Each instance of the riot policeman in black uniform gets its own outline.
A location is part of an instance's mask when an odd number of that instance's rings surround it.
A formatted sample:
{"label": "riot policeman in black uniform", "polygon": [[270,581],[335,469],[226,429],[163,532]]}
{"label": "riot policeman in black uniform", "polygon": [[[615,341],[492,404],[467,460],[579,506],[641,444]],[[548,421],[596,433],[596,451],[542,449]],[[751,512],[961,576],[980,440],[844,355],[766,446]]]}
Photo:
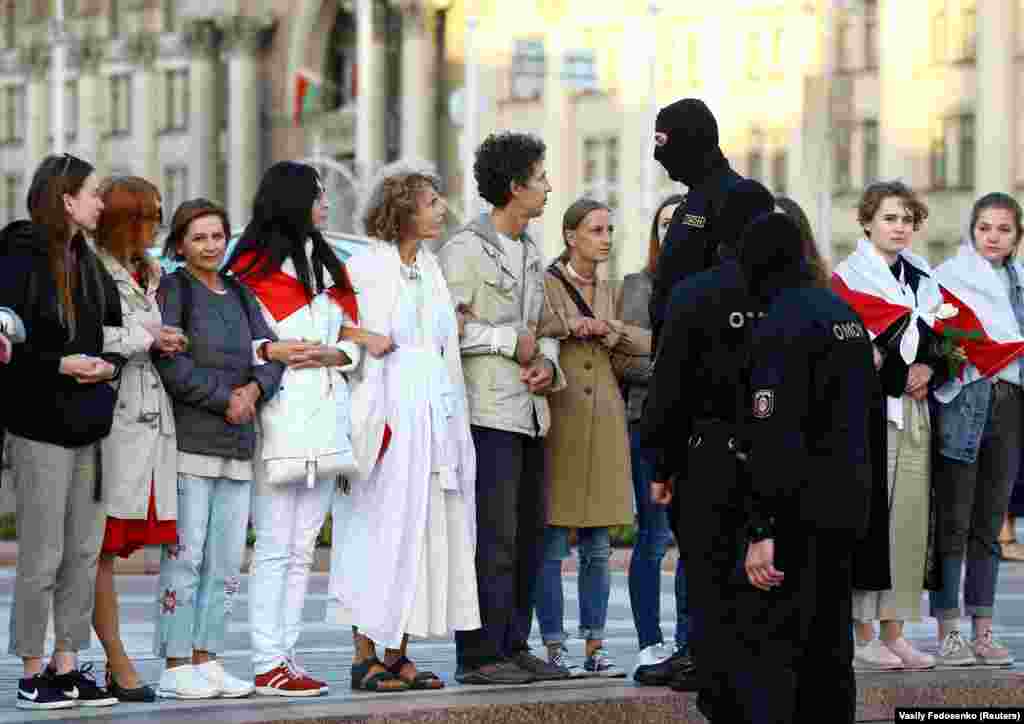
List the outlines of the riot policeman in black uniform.
{"label": "riot policeman in black uniform", "polygon": [[747,222],[773,209],[774,197],[758,182],[742,179],[727,196],[719,228],[723,262],[715,268],[692,275],[677,284],[669,301],[662,337],[655,359],[640,435],[657,467],[651,494],[657,502],[672,503],[673,528],[686,567],[688,605],[690,610],[690,643],[699,675],[686,677],[673,688],[703,687],[704,675],[719,668],[717,642],[721,599],[742,553],[745,518],[742,511],[741,471],[735,456],[738,410],[747,408],[745,398],[739,395],[742,368],[759,305],[749,296],[736,256],[737,241]]}
{"label": "riot policeman in black uniform", "polygon": [[816,287],[804,262],[800,231],[788,217],[774,212],[755,220],[744,234],[740,263],[750,293],[766,310],[754,333],[750,362],[748,422],[740,446],[748,452],[749,485],[745,501],[747,550],[742,577],[738,576],[732,611],[722,630],[733,649],[724,675],[717,679],[712,720],[740,724],[780,724],[794,722],[854,722],[856,686],[852,667],[851,578],[853,551],[868,525],[872,484],[871,416],[880,414],[880,394],[868,333],[853,310],[830,291]]}
{"label": "riot policeman in black uniform", "polygon": [[717,246],[726,236],[717,225],[728,193],[743,179],[732,168],[720,149],[717,122],[708,107],[699,99],[685,98],[658,111],[655,127],[655,159],[659,161],[673,180],[686,184],[688,191],[685,203],[677,207],[660,252],[650,302],[653,336],[657,344],[669,299],[675,283],[691,275],[718,265]]}

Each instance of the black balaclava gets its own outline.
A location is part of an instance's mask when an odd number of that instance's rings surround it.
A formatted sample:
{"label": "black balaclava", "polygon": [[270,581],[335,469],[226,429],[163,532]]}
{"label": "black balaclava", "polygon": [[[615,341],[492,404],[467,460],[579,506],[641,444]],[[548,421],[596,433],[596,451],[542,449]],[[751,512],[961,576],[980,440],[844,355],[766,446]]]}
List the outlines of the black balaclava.
{"label": "black balaclava", "polygon": [[755,218],[774,210],[774,198],[767,188],[757,181],[750,179],[742,179],[726,195],[721,211],[714,224],[713,231],[715,240],[719,242],[718,251],[722,259],[733,258],[738,254],[740,241],[744,230]]}
{"label": "black balaclava", "polygon": [[758,217],[744,231],[740,245],[740,262],[749,291],[764,302],[768,302],[784,289],[808,284],[812,278],[805,260],[803,239],[800,230],[792,219],[784,213],[772,212]]}
{"label": "black balaclava", "polygon": [[719,148],[718,126],[714,116],[702,100],[687,97],[659,110],[654,131],[667,134],[668,140],[664,146],[655,146],[654,156],[662,165],[673,180],[681,182],[692,188],[706,178],[709,173],[726,161]]}

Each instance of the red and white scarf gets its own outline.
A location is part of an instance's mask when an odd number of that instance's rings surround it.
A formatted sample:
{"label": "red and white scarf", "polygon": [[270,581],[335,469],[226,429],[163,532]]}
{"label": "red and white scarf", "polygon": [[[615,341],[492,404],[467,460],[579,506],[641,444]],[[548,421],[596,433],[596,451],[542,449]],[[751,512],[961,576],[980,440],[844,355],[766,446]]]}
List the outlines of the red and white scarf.
{"label": "red and white scarf", "polygon": [[[886,261],[869,240],[862,238],[854,252],[836,268],[832,280],[832,289],[858,313],[873,338],[879,335],[900,318],[908,314],[910,318],[899,344],[900,356],[909,367],[916,359],[920,342],[919,319],[935,330],[943,298],[938,285],[931,275],[931,269],[926,260],[906,249],[898,254],[904,261],[925,274],[920,278],[916,293],[905,280],[896,278]],[[888,404],[888,419],[903,428],[903,406],[900,400],[891,397]]]}
{"label": "red and white scarf", "polygon": [[[1024,354],[1024,340],[1005,284],[992,264],[978,253],[969,239],[961,245],[957,254],[938,267],[935,271],[945,302],[957,308],[957,314],[940,322],[940,330],[946,327],[981,334],[978,339],[964,339],[960,343],[966,353],[968,364],[957,379],[950,380],[936,392],[936,398],[945,404],[955,398],[963,386],[982,378],[992,377]],[[1024,268],[1016,261],[1012,261],[1018,281],[1024,277]]]}
{"label": "red and white scarf", "polygon": [[[250,275],[245,278],[245,284],[256,296],[273,317],[275,321],[281,321],[308,304],[310,300],[305,288],[299,279],[281,269],[265,275]],[[350,283],[344,284],[349,288],[344,291],[333,281],[325,293],[348,314],[349,318],[358,323],[358,305]],[[233,273],[250,268],[255,258],[255,252],[249,252],[239,256],[231,269]],[[346,267],[342,266],[343,274]]]}

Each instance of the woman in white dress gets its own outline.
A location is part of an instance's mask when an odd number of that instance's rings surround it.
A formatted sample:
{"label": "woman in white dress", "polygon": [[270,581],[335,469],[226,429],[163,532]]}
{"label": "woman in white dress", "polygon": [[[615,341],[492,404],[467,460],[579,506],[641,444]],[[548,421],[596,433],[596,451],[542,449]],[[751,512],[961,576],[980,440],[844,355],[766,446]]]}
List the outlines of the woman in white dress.
{"label": "woman in white dress", "polygon": [[[434,256],[424,243],[439,238],[447,205],[439,194],[439,180],[432,174],[399,162],[384,169],[372,188],[363,219],[368,235],[381,241],[371,249],[348,260],[347,265],[359,303],[360,327],[345,329],[342,336],[366,349],[351,377],[353,445],[360,471],[335,503],[330,593],[335,607],[335,621],[353,626],[355,645],[352,688],[383,691],[442,688],[444,682],[434,674],[420,671],[405,654],[409,637],[444,637],[457,630],[475,630],[480,624],[474,562],[475,536],[475,454],[470,433],[459,348],[456,309]],[[377,646],[385,647],[383,660],[377,659]]]}

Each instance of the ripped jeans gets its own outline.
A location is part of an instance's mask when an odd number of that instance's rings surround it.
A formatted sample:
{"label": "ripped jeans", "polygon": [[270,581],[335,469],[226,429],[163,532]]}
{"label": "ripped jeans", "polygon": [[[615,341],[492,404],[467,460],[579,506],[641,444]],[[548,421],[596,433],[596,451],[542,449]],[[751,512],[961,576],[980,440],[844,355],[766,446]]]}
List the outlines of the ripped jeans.
{"label": "ripped jeans", "polygon": [[155,630],[154,653],[161,658],[190,658],[194,649],[216,654],[223,650],[228,620],[240,583],[240,571],[245,543],[252,482],[178,474],[178,544],[163,546],[157,600],[157,625]]}

